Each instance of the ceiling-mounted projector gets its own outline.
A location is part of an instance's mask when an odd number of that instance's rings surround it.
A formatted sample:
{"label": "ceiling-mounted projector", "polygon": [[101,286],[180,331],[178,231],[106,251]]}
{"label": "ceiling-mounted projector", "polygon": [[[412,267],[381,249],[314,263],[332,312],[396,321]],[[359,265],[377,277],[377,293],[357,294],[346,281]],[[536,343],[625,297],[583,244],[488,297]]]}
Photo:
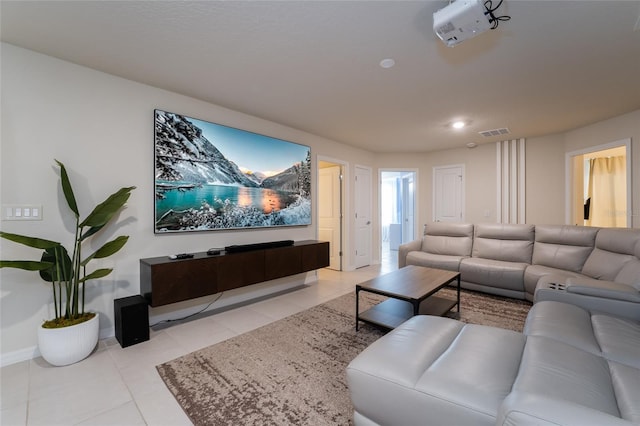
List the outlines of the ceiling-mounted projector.
{"label": "ceiling-mounted projector", "polygon": [[447,46],[452,47],[467,39],[474,37],[488,30],[492,27],[490,14],[484,5],[483,1],[477,0],[456,0],[433,14],[434,23],[433,28],[436,34]]}

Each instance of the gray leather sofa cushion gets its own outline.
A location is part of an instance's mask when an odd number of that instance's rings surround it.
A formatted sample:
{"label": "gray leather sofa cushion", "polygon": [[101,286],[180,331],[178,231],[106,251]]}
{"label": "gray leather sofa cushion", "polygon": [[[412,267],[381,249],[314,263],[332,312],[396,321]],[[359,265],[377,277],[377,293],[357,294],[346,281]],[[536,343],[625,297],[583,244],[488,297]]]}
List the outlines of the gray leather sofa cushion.
{"label": "gray leather sofa cushion", "polygon": [[534,225],[506,224],[479,224],[475,226],[475,235],[473,244],[472,257],[497,260],[511,262],[521,262],[530,264],[532,257],[534,237]]}
{"label": "gray leather sofa cushion", "polygon": [[636,254],[636,245],[640,239],[640,229],[603,228],[599,230],[595,243],[595,247],[585,264],[583,268],[582,273],[593,278],[605,280],[613,281],[627,263],[633,260],[637,260]]}
{"label": "gray leather sofa cushion", "polygon": [[599,228],[595,228],[560,225],[537,225],[535,228],[535,241],[532,260],[533,265],[541,265],[573,272],[580,272],[582,269],[586,260],[593,250],[595,240]]}
{"label": "gray leather sofa cushion", "polygon": [[632,426],[638,424],[581,405],[569,403],[567,401],[530,393],[513,391],[505,400],[501,406],[498,415],[496,425],[511,426],[556,426],[560,425],[569,426]]}
{"label": "gray leather sofa cushion", "polygon": [[627,365],[613,362],[609,362],[611,376],[614,389],[617,399],[618,406],[622,418],[632,421],[635,425],[640,424],[640,369],[631,367]]}
{"label": "gray leather sofa cushion", "polygon": [[[592,314],[593,331],[598,341],[601,348],[603,357],[611,361],[633,367],[640,370],[640,356],[639,352],[640,344],[640,322],[612,316],[600,314]],[[638,390],[635,394],[638,399],[638,408],[640,411],[640,380],[638,380]]]}
{"label": "gray leather sofa cushion", "polygon": [[591,316],[588,311],[577,306],[555,301],[546,301],[533,305],[528,314],[523,333],[528,336],[535,336],[544,337],[566,343],[582,350],[595,354],[601,354],[601,348],[593,332],[593,327],[591,321]]}
{"label": "gray leather sofa cushion", "polygon": [[411,265],[415,265],[455,271],[459,271],[459,266],[461,261],[464,257],[460,256],[444,255],[428,253],[421,251],[412,251],[407,254],[406,258],[406,262]]}
{"label": "gray leather sofa cushion", "polygon": [[[517,379],[513,386],[514,392],[542,395],[550,400],[562,401],[564,407],[555,408],[566,416],[574,413],[582,418],[583,424],[612,424],[613,418],[621,418],[636,425],[640,420],[640,370],[627,365],[611,361],[604,357],[577,348],[564,342],[539,336],[528,336]],[[583,418],[579,413],[594,410],[601,414],[593,413],[594,419]],[[543,416],[552,410],[551,406],[540,412]],[[609,420],[604,414],[612,416]],[[620,341],[620,334],[617,339],[612,340]],[[569,424],[575,424],[572,420]]]}
{"label": "gray leather sofa cushion", "polygon": [[431,316],[415,316],[372,344],[352,361],[347,368],[347,377],[358,424],[400,425],[435,424],[478,425],[494,425],[500,403],[509,393],[518,371],[518,367],[525,341],[524,335],[504,329],[464,324],[451,319]]}
{"label": "gray leather sofa cushion", "polygon": [[457,223],[434,222],[426,225],[425,232],[422,244],[422,251],[429,253],[441,255],[470,256],[473,243],[473,234],[474,226],[471,224]]}
{"label": "gray leather sofa cushion", "polygon": [[513,387],[513,391],[525,391],[529,393],[543,395],[552,399],[557,399],[598,410],[616,417],[621,416],[617,403],[609,369],[608,362],[600,356],[581,350],[566,343],[538,336],[528,336],[518,375]]}
{"label": "gray leather sofa cushion", "polygon": [[[527,340],[521,370],[513,390],[521,393],[526,390],[526,394],[539,393],[550,402],[554,400],[563,401],[564,407],[560,406],[554,410],[553,404],[538,412],[547,419],[567,419],[567,414],[574,416],[572,420],[560,420],[559,424],[611,424],[618,424],[617,417],[637,424],[640,420],[640,322],[598,313],[593,313],[574,305],[550,301],[535,304],[530,310],[524,330]],[[574,403],[573,407],[565,405],[567,401]],[[501,407],[501,416],[507,408]],[[504,403],[510,406],[509,397]],[[536,413],[529,407],[529,413]],[[564,347],[574,347],[575,351]],[[604,412],[612,416],[608,419]]]}
{"label": "gray leather sofa cushion", "polygon": [[[636,320],[640,320],[640,303],[628,300],[628,297],[623,297],[611,298],[580,293],[575,291],[569,292],[565,277],[550,275],[541,277],[535,290],[534,299],[535,304],[545,301],[556,301],[578,306],[594,312],[596,311],[609,313],[620,317],[624,317]],[[626,286],[623,284],[603,281],[599,281],[598,284],[609,284],[619,286]],[[579,280],[594,280],[591,278],[583,277]],[[633,289],[630,285],[628,288]]]}
{"label": "gray leather sofa cushion", "polygon": [[524,272],[528,265],[527,263],[522,263],[481,258],[472,257],[463,259],[460,264],[461,281],[473,283],[490,287],[495,287],[520,292],[524,292]]}
{"label": "gray leather sofa cushion", "polygon": [[640,290],[640,239],[636,243],[634,251],[634,258],[630,259],[622,268],[616,276],[614,281],[623,283],[628,284],[639,290]]}
{"label": "gray leather sofa cushion", "polygon": [[[531,423],[536,412],[550,423],[566,424],[619,424],[618,418],[636,425],[640,420],[640,322],[605,314],[593,313],[574,305],[550,301],[544,301],[535,304],[530,310],[524,330],[527,340],[519,374],[514,387],[514,394],[507,398],[500,410],[499,419],[508,423],[507,416],[513,420],[519,416],[516,412],[522,409],[532,416],[524,424]],[[533,403],[520,400],[526,392],[526,399],[541,397],[551,404],[543,410],[542,401]],[[557,405],[554,400],[563,402]]]}
{"label": "gray leather sofa cushion", "polygon": [[638,307],[640,310],[640,292],[633,287],[622,283],[602,280],[598,280],[590,278],[567,278],[565,282],[566,291],[569,293],[582,294],[582,295],[627,301],[639,303]]}
{"label": "gray leather sofa cushion", "polygon": [[637,350],[640,346],[640,322],[604,314],[590,312],[578,306],[554,301],[544,301],[533,305],[529,312],[523,333],[528,336],[544,337],[564,343],[614,362],[631,366],[640,369],[640,355]]}
{"label": "gray leather sofa cushion", "polygon": [[[414,251],[408,251],[406,255],[405,265],[409,264],[449,270],[458,271],[460,262],[464,258],[470,256],[473,242],[473,224],[455,223],[433,222],[425,226],[425,234],[422,239],[421,248]],[[399,253],[399,259],[405,252],[407,245],[401,245]]]}
{"label": "gray leather sofa cushion", "polygon": [[401,244],[398,249],[398,268],[402,268],[409,264],[407,258],[408,254],[412,252],[420,250],[422,244],[422,240],[418,239],[419,240],[414,240],[404,244]]}

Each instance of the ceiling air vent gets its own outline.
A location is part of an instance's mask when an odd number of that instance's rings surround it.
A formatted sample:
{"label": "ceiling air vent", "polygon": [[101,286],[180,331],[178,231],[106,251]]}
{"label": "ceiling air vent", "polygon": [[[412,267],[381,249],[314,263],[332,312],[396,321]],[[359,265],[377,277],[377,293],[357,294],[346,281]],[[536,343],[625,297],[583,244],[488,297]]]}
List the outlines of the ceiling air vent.
{"label": "ceiling air vent", "polygon": [[499,129],[494,129],[482,131],[478,133],[484,137],[491,137],[509,134],[510,132],[508,128],[497,128]]}

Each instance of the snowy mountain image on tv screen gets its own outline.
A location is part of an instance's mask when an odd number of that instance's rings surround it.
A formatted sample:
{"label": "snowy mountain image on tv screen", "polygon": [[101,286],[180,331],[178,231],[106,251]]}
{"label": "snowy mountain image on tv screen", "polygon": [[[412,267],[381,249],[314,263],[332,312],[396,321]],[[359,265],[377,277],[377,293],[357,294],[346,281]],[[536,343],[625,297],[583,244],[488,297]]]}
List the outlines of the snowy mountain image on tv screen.
{"label": "snowy mountain image on tv screen", "polygon": [[310,147],[165,111],[155,110],[155,233],[307,225],[311,225],[311,188]]}

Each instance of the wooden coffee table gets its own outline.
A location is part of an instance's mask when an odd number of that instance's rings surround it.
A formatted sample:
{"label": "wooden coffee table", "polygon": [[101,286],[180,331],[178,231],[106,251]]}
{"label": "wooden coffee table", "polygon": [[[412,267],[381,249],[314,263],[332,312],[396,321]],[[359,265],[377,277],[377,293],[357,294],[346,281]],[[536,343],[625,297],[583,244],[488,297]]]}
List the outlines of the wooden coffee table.
{"label": "wooden coffee table", "polygon": [[[450,311],[455,305],[460,312],[460,273],[456,272],[412,265],[397,270],[357,285],[356,286],[356,330],[358,330],[360,321],[388,329],[393,329],[411,317],[419,314],[436,315],[443,315]],[[388,299],[361,313],[359,311],[359,294],[362,291],[390,297]],[[434,294],[455,280],[457,280],[457,300],[434,296]]]}

